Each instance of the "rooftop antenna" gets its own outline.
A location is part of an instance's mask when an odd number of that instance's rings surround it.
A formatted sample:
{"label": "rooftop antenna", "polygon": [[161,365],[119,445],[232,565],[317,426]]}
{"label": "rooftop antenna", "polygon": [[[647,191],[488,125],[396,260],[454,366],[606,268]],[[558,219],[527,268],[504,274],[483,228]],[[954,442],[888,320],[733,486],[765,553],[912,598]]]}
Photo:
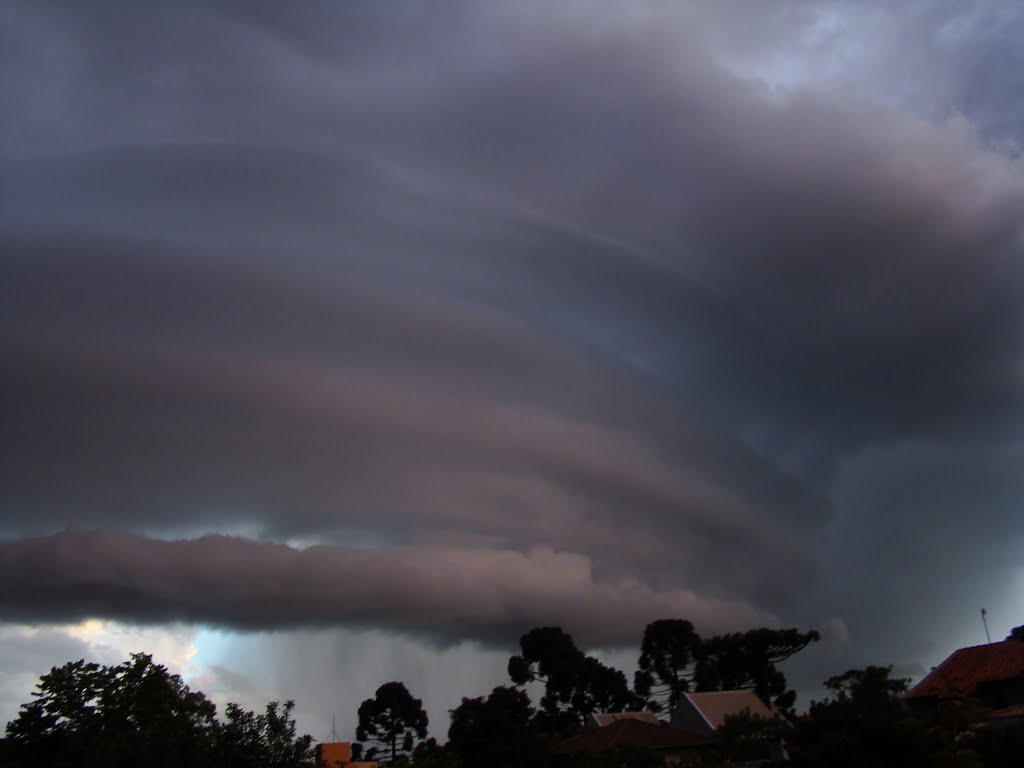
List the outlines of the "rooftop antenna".
{"label": "rooftop antenna", "polygon": [[339,741],[338,736],[336,730],[336,722],[335,724],[336,717],[332,715],[332,728],[330,734],[328,738],[328,743],[334,743]]}
{"label": "rooftop antenna", "polygon": [[985,631],[988,644],[991,644],[991,640],[988,627],[986,618],[987,614],[987,610],[983,607],[981,610],[981,615]]}

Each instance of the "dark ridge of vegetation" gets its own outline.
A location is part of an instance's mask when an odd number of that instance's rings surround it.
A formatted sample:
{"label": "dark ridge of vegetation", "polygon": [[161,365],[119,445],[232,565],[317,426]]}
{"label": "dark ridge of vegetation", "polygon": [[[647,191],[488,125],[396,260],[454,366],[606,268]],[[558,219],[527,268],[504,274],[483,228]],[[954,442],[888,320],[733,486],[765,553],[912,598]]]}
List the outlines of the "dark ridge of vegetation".
{"label": "dark ridge of vegetation", "polygon": [[55,667],[41,677],[32,701],[22,706],[17,718],[8,724],[0,753],[0,764],[14,768],[51,766],[63,768],[142,766],[161,768],[224,766],[230,768],[298,768],[315,765],[315,752],[310,735],[297,736],[292,701],[267,703],[264,713],[258,714],[229,703],[223,722],[216,719],[216,707],[200,691],[192,692],[177,675],[171,675],[164,666],[153,663],[151,656],[139,653],[117,666],[107,667],[82,660]]}

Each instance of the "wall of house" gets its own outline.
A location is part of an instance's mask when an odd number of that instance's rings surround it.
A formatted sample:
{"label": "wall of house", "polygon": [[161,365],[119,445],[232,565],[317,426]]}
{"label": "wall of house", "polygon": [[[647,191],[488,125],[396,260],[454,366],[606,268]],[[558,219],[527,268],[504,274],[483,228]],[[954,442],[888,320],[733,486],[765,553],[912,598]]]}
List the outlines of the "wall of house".
{"label": "wall of house", "polygon": [[1024,705],[1024,676],[1015,679],[979,684],[977,688],[977,698],[988,707],[995,709],[1000,709],[1012,706]]}
{"label": "wall of house", "polygon": [[351,753],[351,743],[347,742],[329,742],[318,745],[317,749],[319,764],[325,768],[340,768],[349,764],[352,758]]}

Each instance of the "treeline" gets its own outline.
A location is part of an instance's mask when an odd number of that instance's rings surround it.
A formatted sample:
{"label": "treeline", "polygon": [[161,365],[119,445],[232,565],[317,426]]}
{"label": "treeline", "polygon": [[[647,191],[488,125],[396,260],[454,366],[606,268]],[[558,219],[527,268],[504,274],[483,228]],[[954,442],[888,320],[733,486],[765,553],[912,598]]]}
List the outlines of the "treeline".
{"label": "treeline", "polygon": [[[815,631],[758,629],[702,639],[688,620],[655,621],[644,630],[636,674],[631,686],[624,673],[581,651],[569,634],[556,627],[534,628],[520,638],[519,652],[508,660],[509,685],[496,687],[488,695],[464,699],[451,711],[446,743],[427,737],[428,719],[422,705],[400,681],[387,682],[359,706],[354,759],[373,759],[425,768],[543,768],[652,768],[663,764],[664,756],[649,748],[622,748],[597,754],[551,755],[552,746],[581,729],[593,713],[647,710],[668,716],[684,692],[751,689],[780,715],[771,721],[737,716],[720,728],[716,745],[687,754],[688,765],[727,765],[761,753],[757,745],[785,740],[793,768],[817,766],[997,766],[1024,766],[1021,733],[978,728],[985,715],[970,701],[944,703],[938,718],[925,721],[911,717],[901,702],[909,681],[892,679],[886,666],[852,670],[827,680],[829,696],[798,717],[794,711],[795,696],[777,665],[819,639]],[[213,704],[143,653],[114,668],[73,661],[42,676],[33,698],[9,724],[0,746],[0,766],[225,766],[231,768],[303,768],[316,765],[316,750],[309,735],[297,735],[292,702],[270,702],[260,714],[229,704],[221,721]],[[530,685],[543,691],[535,705],[525,688]]]}
{"label": "treeline", "polygon": [[[937,717],[926,720],[912,715],[902,702],[910,680],[891,678],[891,667],[875,666],[848,671],[824,681],[829,695],[800,716],[794,712],[795,694],[776,665],[820,639],[815,631],[759,629],[702,639],[689,621],[672,619],[653,622],[645,630],[632,688],[623,673],[582,652],[568,633],[553,627],[533,629],[520,639],[520,653],[509,658],[508,671],[512,685],[497,687],[486,696],[465,699],[452,711],[446,745],[430,739],[415,744],[410,731],[402,732],[405,748],[392,753],[420,768],[521,768],[556,765],[562,768],[653,768],[664,765],[664,756],[653,749],[624,747],[599,753],[551,756],[552,745],[580,730],[593,713],[646,710],[668,715],[685,692],[751,689],[779,715],[771,721],[743,715],[728,719],[717,733],[716,744],[684,756],[686,766],[718,766],[747,764],[766,755],[765,745],[784,743],[792,768],[907,768],[1021,768],[1024,764],[1024,732],[987,728],[984,709],[970,699],[955,699],[941,703]],[[538,682],[544,690],[535,707],[523,686]],[[390,753],[371,746],[368,754],[390,758]],[[1020,627],[1010,637],[1021,637]]]}
{"label": "treeline", "polygon": [[180,678],[152,660],[150,655],[139,653],[118,666],[104,666],[77,660],[42,675],[32,701],[22,706],[16,719],[7,724],[5,737],[0,744],[0,765],[16,768],[88,768],[92,766],[107,768],[182,768],[295,768],[315,766],[315,748],[310,735],[297,735],[293,701],[268,703],[262,713],[249,712],[236,704],[227,705],[223,721],[216,718],[216,707],[203,693],[190,690]]}
{"label": "treeline", "polygon": [[[427,730],[422,705],[398,682],[387,683],[360,707],[357,737],[362,743],[357,754],[368,759],[411,760],[418,766],[512,767],[545,765],[551,745],[580,730],[594,713],[633,711],[668,712],[686,690],[704,691],[749,688],[781,712],[791,714],[795,696],[776,665],[820,638],[816,631],[759,629],[702,639],[688,620],[658,620],[645,627],[637,670],[632,686],[624,673],[579,650],[572,636],[556,626],[532,629],[520,638],[520,653],[509,658],[508,671],[512,686],[498,686],[486,696],[464,699],[451,713],[447,744],[442,746],[433,739],[421,741]],[[524,688],[532,682],[544,687],[536,708]],[[634,750],[633,761],[661,758],[643,750]]]}

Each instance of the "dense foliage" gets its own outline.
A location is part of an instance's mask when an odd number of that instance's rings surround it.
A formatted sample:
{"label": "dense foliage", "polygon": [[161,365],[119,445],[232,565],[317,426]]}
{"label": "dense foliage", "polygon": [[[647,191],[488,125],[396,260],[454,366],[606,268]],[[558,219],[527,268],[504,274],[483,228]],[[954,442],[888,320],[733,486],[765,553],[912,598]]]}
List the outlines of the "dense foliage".
{"label": "dense foliage", "polygon": [[123,766],[229,766],[233,768],[278,768],[314,765],[310,736],[296,736],[291,701],[280,707],[277,702],[268,703],[265,714],[256,715],[233,704],[228,706],[226,723],[216,720],[216,708],[202,693],[191,691],[178,676],[169,674],[165,667],[153,663],[150,655],[136,654],[127,661],[112,668],[79,660],[54,669],[41,677],[32,701],[22,706],[17,718],[7,725],[0,763],[9,766],[102,766],[112,768]]}
{"label": "dense foliage", "polygon": [[689,691],[712,691],[751,688],[766,703],[783,712],[792,712],[796,696],[795,691],[788,689],[786,679],[775,665],[789,658],[820,638],[816,631],[801,632],[796,629],[773,630],[764,628],[702,639],[688,620],[669,619],[652,622],[645,630],[634,684],[637,694],[644,698],[649,709],[658,712],[674,708],[682,694]]}
{"label": "dense foliage", "polygon": [[642,706],[642,701],[630,689],[625,675],[620,671],[607,666],[578,649],[571,636],[558,627],[534,628],[520,638],[521,655],[511,657],[508,666],[509,676],[518,687],[536,681],[544,682],[545,689],[537,716],[540,725],[551,733],[563,733],[583,725],[591,714],[598,712],[632,710]]}
{"label": "dense foliage", "polygon": [[428,719],[420,700],[413,697],[402,683],[394,681],[379,686],[374,697],[363,701],[358,710],[357,738],[364,743],[366,758],[371,759],[386,759],[393,762],[412,753],[416,740],[426,738]]}
{"label": "dense foliage", "polygon": [[290,768],[309,764],[313,756],[312,738],[308,735],[297,736],[296,724],[292,716],[294,702],[289,700],[282,705],[274,701],[267,703],[264,713],[258,715],[233,703],[227,705],[224,724],[220,728],[221,753],[223,764],[237,768]]}
{"label": "dense foliage", "polygon": [[803,633],[794,628],[779,630],[763,628],[713,637],[702,642],[698,649],[694,675],[695,690],[710,691],[750,688],[766,703],[783,712],[792,712],[796,698],[795,691],[788,689],[786,679],[776,665],[789,658],[820,639],[819,633],[813,630]]}
{"label": "dense foliage", "polygon": [[515,688],[497,687],[487,697],[463,698],[461,704],[451,712],[451,722],[448,734],[448,750],[457,755],[464,766],[490,766],[494,768],[524,768],[537,764],[544,754],[547,742],[534,720],[535,712],[526,693]]}

